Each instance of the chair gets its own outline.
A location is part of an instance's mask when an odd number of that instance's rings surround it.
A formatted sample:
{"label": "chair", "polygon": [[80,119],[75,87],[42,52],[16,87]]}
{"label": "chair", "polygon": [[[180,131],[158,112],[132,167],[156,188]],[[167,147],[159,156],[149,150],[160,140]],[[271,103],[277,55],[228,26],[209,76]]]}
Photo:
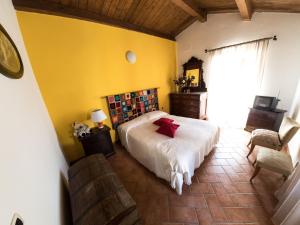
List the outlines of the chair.
{"label": "chair", "polygon": [[279,151],[274,151],[273,149],[262,147],[259,151],[257,155],[257,157],[255,161],[255,170],[251,178],[250,177],[250,182],[252,182],[253,178],[258,174],[262,167],[263,168],[268,169],[274,172],[281,173],[284,177],[285,181],[292,172],[294,168],[291,157],[287,152]]}
{"label": "chair", "polygon": [[264,147],[273,149],[279,151],[286,145],[288,144],[288,143],[296,133],[300,127],[300,124],[293,120],[293,119],[286,117],[282,123],[280,127],[279,132],[277,132],[265,129],[257,129],[253,131],[252,132],[250,140],[247,146],[251,145],[247,158],[249,157],[249,156],[253,151],[256,145],[258,145]]}

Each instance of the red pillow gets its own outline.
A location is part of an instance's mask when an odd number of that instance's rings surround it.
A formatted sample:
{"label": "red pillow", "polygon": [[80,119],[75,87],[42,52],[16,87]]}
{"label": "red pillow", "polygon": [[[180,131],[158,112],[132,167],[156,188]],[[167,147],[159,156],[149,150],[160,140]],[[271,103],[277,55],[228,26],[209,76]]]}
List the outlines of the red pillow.
{"label": "red pillow", "polygon": [[153,122],[153,124],[160,126],[164,123],[170,123],[174,121],[174,120],[167,118],[163,118],[163,117]]}
{"label": "red pillow", "polygon": [[174,138],[175,133],[177,129],[180,125],[171,123],[172,122],[164,122],[159,128],[159,129],[155,131],[157,132],[164,135]]}

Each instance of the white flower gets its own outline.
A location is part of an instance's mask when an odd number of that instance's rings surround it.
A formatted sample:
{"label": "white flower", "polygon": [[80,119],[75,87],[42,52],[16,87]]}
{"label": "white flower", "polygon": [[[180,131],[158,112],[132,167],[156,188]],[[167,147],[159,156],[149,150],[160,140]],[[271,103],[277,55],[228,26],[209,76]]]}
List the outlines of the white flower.
{"label": "white flower", "polygon": [[182,79],[182,83],[185,83],[187,81],[183,80]]}

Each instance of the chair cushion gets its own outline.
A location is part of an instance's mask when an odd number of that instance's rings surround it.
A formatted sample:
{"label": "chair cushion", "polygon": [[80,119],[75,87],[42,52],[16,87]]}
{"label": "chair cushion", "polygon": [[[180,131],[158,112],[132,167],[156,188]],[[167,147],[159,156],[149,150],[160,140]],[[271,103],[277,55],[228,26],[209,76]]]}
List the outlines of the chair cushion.
{"label": "chair cushion", "polygon": [[289,154],[285,152],[273,150],[268,148],[261,148],[258,153],[256,161],[256,166],[257,166],[271,170],[275,172],[280,173],[287,176],[293,171],[293,167],[292,160]]}
{"label": "chair cushion", "polygon": [[252,144],[270,148],[275,149],[279,149],[281,148],[281,144],[278,133],[274,131],[263,129],[257,129],[253,131],[252,132],[252,136],[251,138]]}

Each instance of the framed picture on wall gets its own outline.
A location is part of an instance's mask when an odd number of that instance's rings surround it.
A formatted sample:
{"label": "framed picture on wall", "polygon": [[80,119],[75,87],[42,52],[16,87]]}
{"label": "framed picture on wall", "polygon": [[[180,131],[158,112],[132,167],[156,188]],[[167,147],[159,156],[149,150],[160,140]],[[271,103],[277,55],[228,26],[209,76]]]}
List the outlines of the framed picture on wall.
{"label": "framed picture on wall", "polygon": [[16,46],[11,38],[2,25],[0,23],[0,73],[10,78],[14,79],[18,79],[22,77],[23,75],[23,70],[24,70],[22,61],[19,53]]}

